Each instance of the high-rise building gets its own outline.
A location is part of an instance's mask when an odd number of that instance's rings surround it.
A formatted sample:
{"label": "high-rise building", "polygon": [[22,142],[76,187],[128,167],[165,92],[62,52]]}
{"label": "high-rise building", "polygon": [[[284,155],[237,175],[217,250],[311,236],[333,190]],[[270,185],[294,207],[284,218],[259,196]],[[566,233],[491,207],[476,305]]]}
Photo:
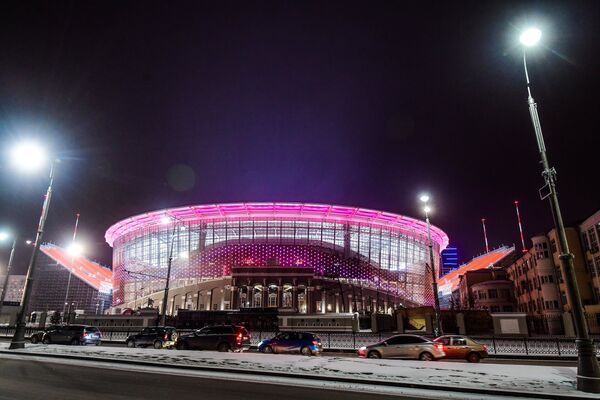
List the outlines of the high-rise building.
{"label": "high-rise building", "polygon": [[69,312],[82,311],[87,314],[103,313],[110,305],[112,300],[112,271],[82,256],[72,256],[63,248],[50,244],[42,244],[37,266],[35,271],[32,295],[29,303],[28,312]]}
{"label": "high-rise building", "polygon": [[[7,293],[4,298],[4,303],[20,303],[22,298],[24,288],[26,279],[26,275],[10,275],[8,279]],[[6,275],[0,275],[0,294],[6,279]]]}
{"label": "high-rise building", "polygon": [[455,247],[448,247],[441,252],[441,265],[439,269],[439,277],[442,277],[450,272],[459,268],[459,260],[458,249]]}

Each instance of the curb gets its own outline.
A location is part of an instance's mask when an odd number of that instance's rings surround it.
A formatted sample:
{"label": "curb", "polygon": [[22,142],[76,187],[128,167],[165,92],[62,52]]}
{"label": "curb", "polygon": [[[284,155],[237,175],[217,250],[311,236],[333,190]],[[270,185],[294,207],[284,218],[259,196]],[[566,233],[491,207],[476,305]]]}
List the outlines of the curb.
{"label": "curb", "polygon": [[587,400],[591,398],[574,395],[519,391],[513,391],[501,389],[486,389],[470,387],[443,387],[420,383],[407,383],[376,380],[371,380],[355,378],[328,376],[327,377],[270,371],[253,371],[219,367],[184,365],[167,365],[156,362],[117,359],[60,354],[42,354],[26,352],[15,350],[0,350],[0,354],[16,354],[24,356],[40,357],[45,358],[55,358],[108,363],[118,363],[141,366],[146,366],[175,369],[203,371],[240,374],[247,375],[262,375],[286,378],[303,379],[315,381],[330,380],[340,382],[367,385],[393,387],[419,389],[438,391],[450,391],[460,393],[482,394],[486,395],[534,398],[541,399],[570,400],[576,399]]}

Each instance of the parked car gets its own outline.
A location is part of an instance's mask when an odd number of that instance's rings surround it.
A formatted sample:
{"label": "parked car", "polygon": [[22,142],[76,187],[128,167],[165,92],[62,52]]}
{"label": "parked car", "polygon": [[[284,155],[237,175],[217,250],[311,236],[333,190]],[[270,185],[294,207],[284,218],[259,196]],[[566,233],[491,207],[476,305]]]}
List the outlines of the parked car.
{"label": "parked car", "polygon": [[59,326],[54,326],[45,331],[42,340],[43,344],[60,344],[83,345],[89,344],[100,345],[102,337],[100,330],[96,327],[85,325],[61,325]]}
{"label": "parked car", "polygon": [[241,352],[250,348],[250,335],[245,327],[233,325],[218,325],[202,328],[189,335],[184,335],[177,338],[176,344],[176,348],[182,350],[188,349],[201,350],[217,350],[222,352],[229,351]]}
{"label": "parked car", "polygon": [[479,343],[465,336],[453,335],[438,336],[433,342],[443,344],[444,351],[447,359],[465,359],[470,362],[477,363],[483,358],[488,358],[487,346]]}
{"label": "parked car", "polygon": [[405,334],[401,334],[390,337],[378,343],[372,345],[360,347],[357,354],[361,357],[374,358],[393,358],[416,359],[424,361],[430,361],[439,359],[445,356],[442,343],[435,343],[419,335]]}
{"label": "parked car", "polygon": [[31,334],[30,336],[30,340],[32,344],[41,343],[43,339],[44,334],[49,331],[51,330],[55,330],[58,326],[56,325],[52,325],[47,327],[40,331]]}
{"label": "parked car", "polygon": [[322,344],[320,338],[315,334],[308,332],[279,332],[276,336],[271,339],[266,339],[260,342],[258,346],[258,351],[264,353],[294,353],[298,352],[304,355],[319,355],[322,351]]}
{"label": "parked car", "polygon": [[138,333],[128,336],[126,340],[126,345],[131,348],[138,347],[146,347],[151,346],[157,349],[174,347],[177,339],[177,330],[173,327],[147,327]]}

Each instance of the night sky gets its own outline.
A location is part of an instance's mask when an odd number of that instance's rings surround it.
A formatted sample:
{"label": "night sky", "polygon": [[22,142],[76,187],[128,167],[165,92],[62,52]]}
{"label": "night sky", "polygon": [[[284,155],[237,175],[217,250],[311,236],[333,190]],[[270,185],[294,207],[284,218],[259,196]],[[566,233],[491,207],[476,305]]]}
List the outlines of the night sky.
{"label": "night sky", "polygon": [[[537,197],[543,182],[527,104],[518,34],[532,23],[544,30],[543,45],[530,53],[530,72],[551,162],[558,170],[560,198],[566,222],[579,221],[600,208],[599,116],[600,104],[600,2],[429,2],[417,7],[405,2],[214,1],[136,2],[107,1],[57,2],[4,1],[0,6],[0,147],[0,226],[12,228],[24,238],[33,238],[47,182],[46,174],[21,175],[9,166],[5,151],[19,138],[38,138],[61,158],[45,240],[64,245],[69,240],[77,211],[82,214],[79,234],[89,257],[110,266],[112,249],[104,242],[104,230],[119,220],[138,213],[172,206],[224,202],[279,201],[317,202],[366,207],[422,218],[417,196],[426,189],[433,196],[432,222],[447,232],[464,262],[484,251],[480,218],[486,217],[490,246],[519,242],[513,200],[520,199],[526,237],[550,229],[552,222],[548,205]],[[30,250],[20,245],[17,270],[24,271]],[[9,249],[3,246],[0,264],[5,264]]]}

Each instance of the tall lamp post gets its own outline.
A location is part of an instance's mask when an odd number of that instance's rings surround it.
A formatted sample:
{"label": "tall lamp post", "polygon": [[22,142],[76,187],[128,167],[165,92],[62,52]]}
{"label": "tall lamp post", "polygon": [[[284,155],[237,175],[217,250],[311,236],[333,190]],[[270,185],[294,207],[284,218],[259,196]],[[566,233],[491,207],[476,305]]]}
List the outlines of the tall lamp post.
{"label": "tall lamp post", "polygon": [[[50,167],[49,179],[49,183],[43,204],[33,249],[27,272],[25,285],[20,309],[17,315],[16,330],[8,349],[15,349],[24,348],[25,342],[25,314],[26,314],[33,287],[34,273],[41,243],[52,195],[56,160],[52,160]],[[32,171],[44,165],[45,158],[45,154],[42,148],[34,143],[23,143],[16,146],[12,153],[12,161],[20,168],[28,171]]]}
{"label": "tall lamp post", "polygon": [[166,224],[173,223],[173,226],[170,243],[168,243],[169,249],[167,264],[167,273],[165,286],[164,290],[163,301],[162,313],[161,318],[161,325],[164,326],[166,325],[166,318],[168,302],[169,288],[173,257],[175,239],[177,231],[178,222],[183,222],[178,218],[171,215],[164,215],[161,219],[161,223]]}
{"label": "tall lamp post", "polygon": [[569,249],[563,220],[556,189],[556,170],[550,166],[547,155],[536,103],[532,96],[526,57],[528,48],[536,45],[541,38],[542,32],[538,29],[532,28],[523,32],[520,37],[520,42],[524,45],[523,63],[527,87],[529,111],[533,126],[543,169],[542,174],[546,185],[540,189],[540,196],[542,200],[549,199],[559,241],[560,254],[559,258],[562,267],[565,272],[565,281],[574,319],[577,338],[576,343],[578,354],[577,388],[585,392],[600,393],[600,368],[596,357],[594,345],[589,335],[582,303],[574,270],[573,260],[574,256]]}
{"label": "tall lamp post", "polygon": [[[5,280],[4,280],[2,292],[0,296],[0,315],[2,314],[2,310],[6,294],[8,287],[8,283],[12,267],[14,255],[16,244],[16,238],[13,238],[13,241],[11,249],[7,266],[7,270]],[[0,241],[7,240],[10,236],[7,232],[0,232]]]}
{"label": "tall lamp post", "polygon": [[424,205],[423,211],[424,211],[426,218],[428,237],[428,241],[432,282],[432,286],[434,298],[434,320],[433,322],[434,336],[440,336],[442,332],[440,320],[440,307],[438,291],[437,280],[434,263],[433,243],[431,236],[431,227],[429,218],[429,214],[431,211],[429,204],[430,197],[426,194],[420,195],[420,200]]}

